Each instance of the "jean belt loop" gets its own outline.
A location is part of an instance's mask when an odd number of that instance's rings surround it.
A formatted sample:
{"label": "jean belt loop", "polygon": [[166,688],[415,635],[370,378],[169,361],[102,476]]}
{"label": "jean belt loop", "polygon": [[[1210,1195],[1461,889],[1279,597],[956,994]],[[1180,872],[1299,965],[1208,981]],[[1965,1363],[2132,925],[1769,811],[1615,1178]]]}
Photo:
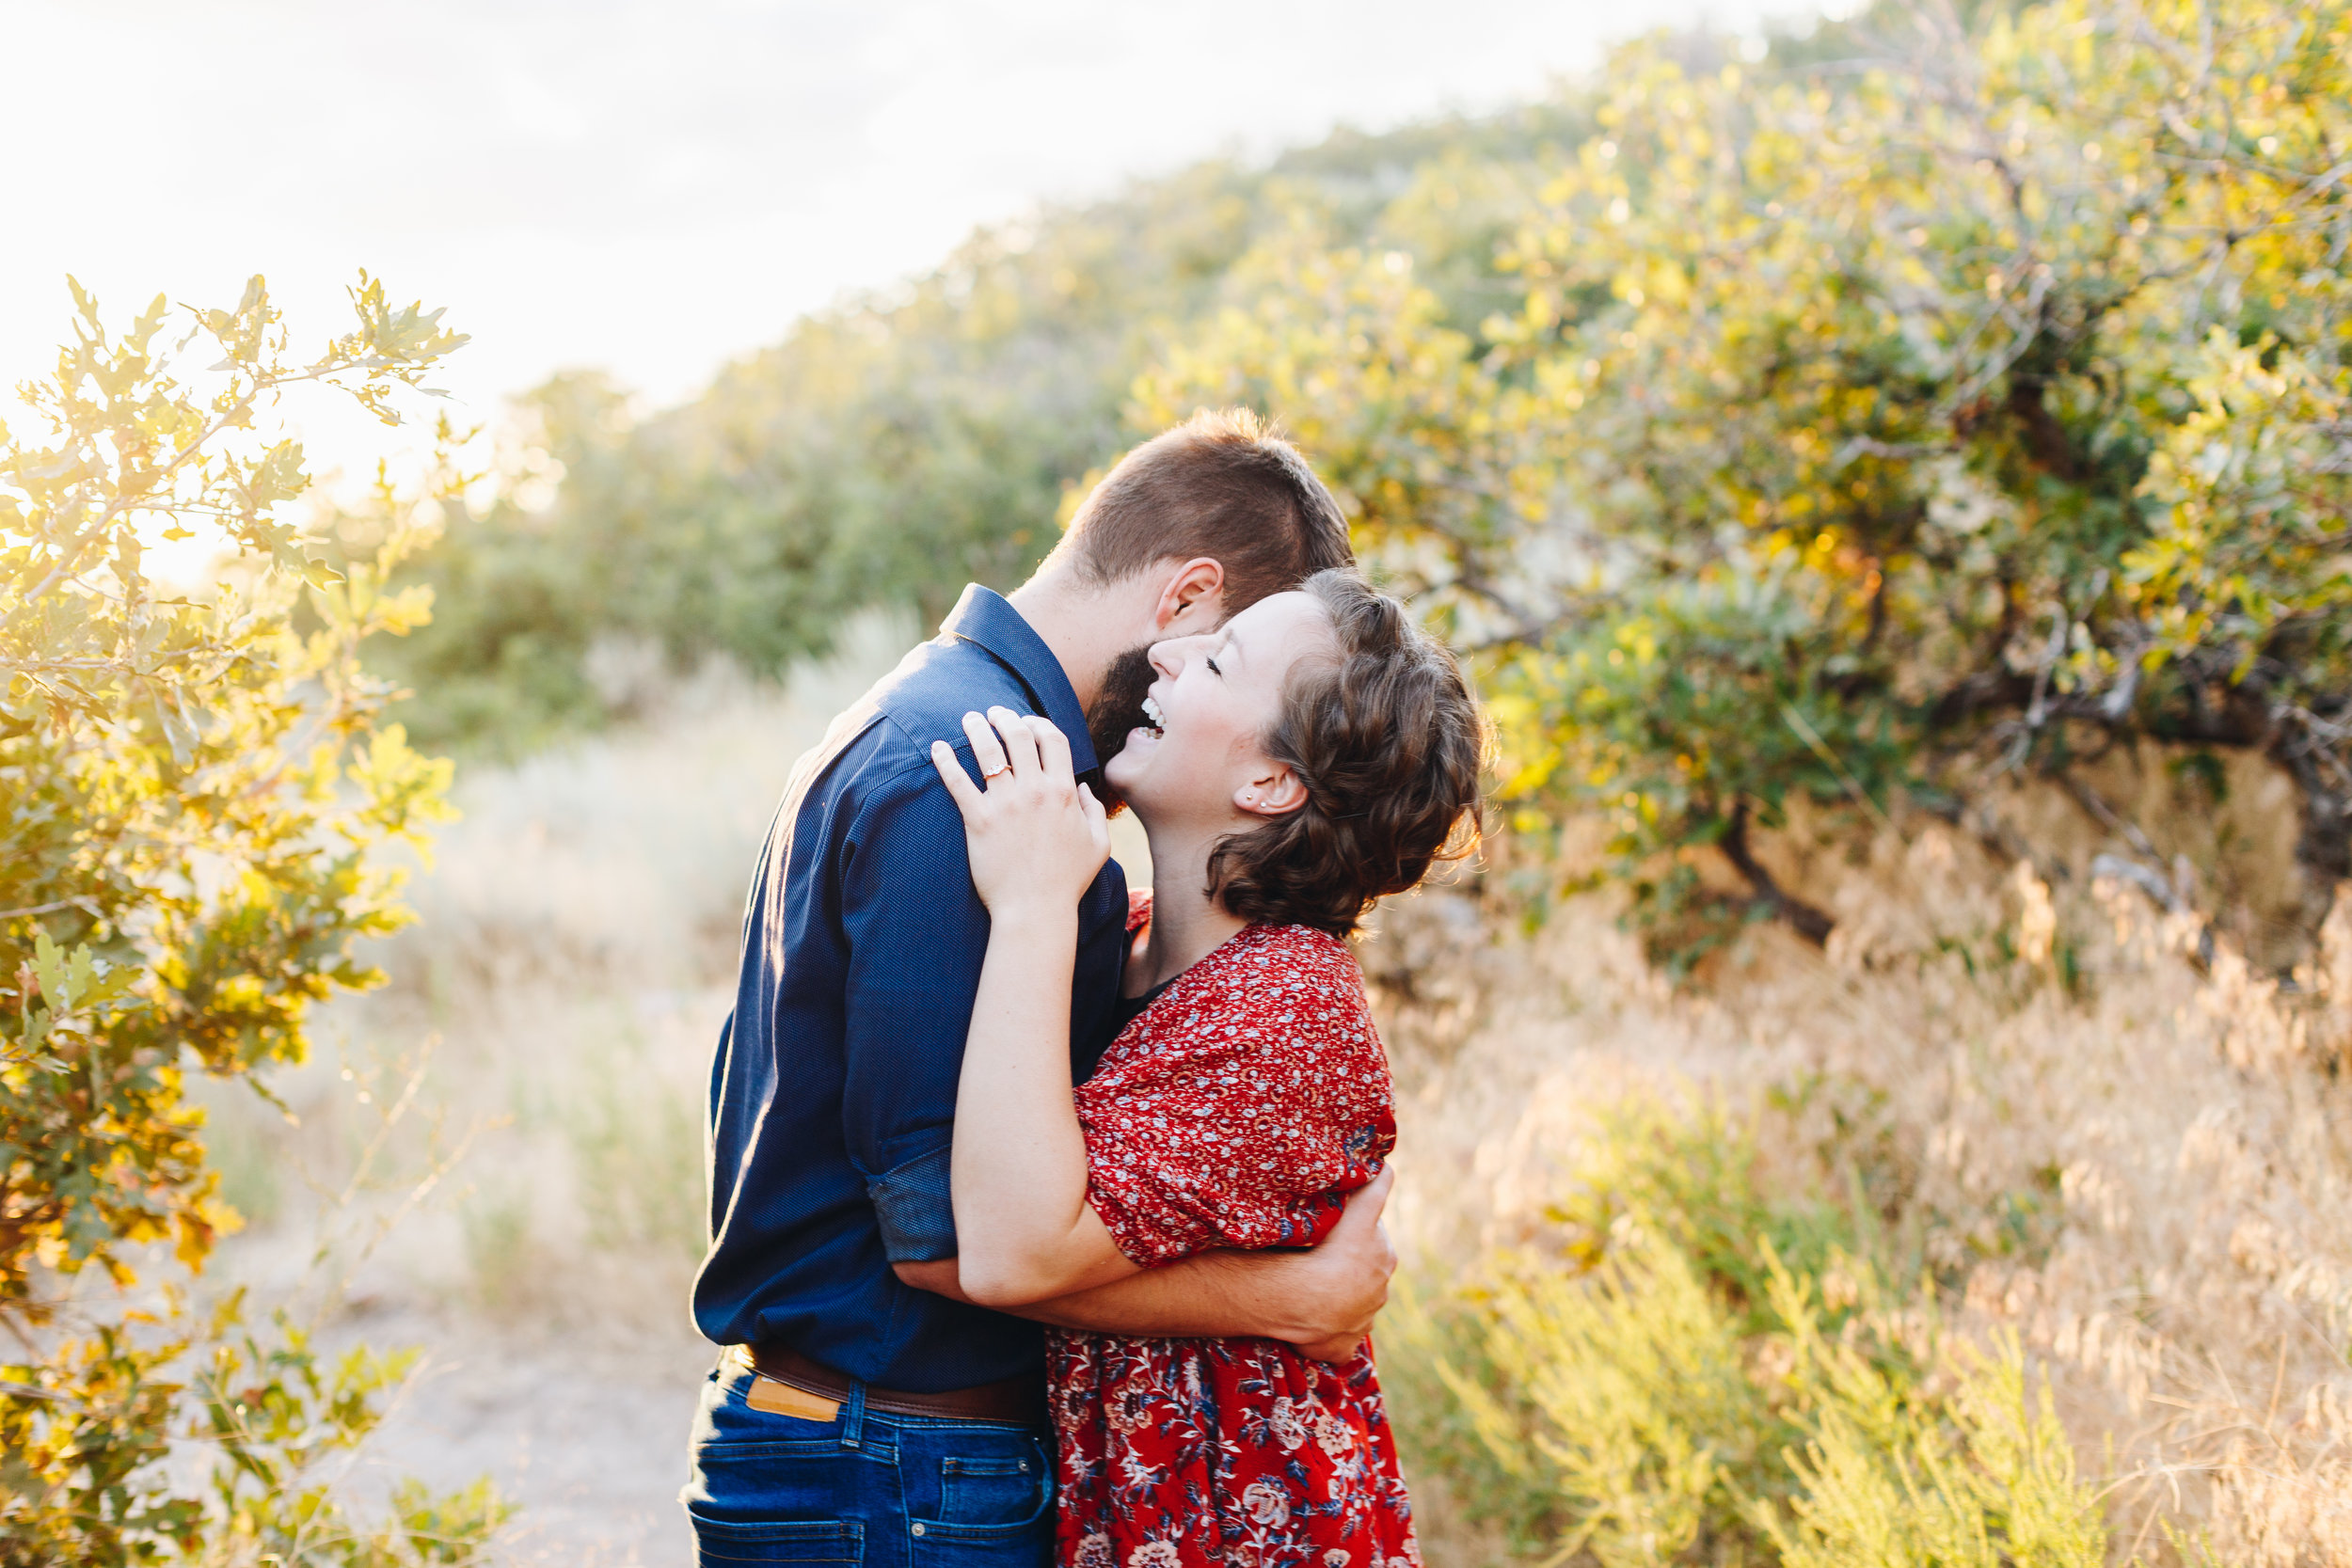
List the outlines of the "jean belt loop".
{"label": "jean belt loop", "polygon": [[861,1449],[866,1408],[867,1386],[864,1380],[852,1378],[841,1418],[841,1447],[853,1450]]}

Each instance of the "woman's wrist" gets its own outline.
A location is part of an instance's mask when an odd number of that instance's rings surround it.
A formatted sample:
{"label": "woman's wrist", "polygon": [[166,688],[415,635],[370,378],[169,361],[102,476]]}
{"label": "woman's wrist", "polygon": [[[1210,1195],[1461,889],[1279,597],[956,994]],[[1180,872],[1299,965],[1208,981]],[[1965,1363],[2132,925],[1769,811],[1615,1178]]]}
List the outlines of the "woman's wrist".
{"label": "woman's wrist", "polygon": [[1002,929],[1026,936],[1070,933],[1073,939],[1078,921],[1077,899],[1041,893],[1037,894],[1001,895],[988,903],[993,930]]}

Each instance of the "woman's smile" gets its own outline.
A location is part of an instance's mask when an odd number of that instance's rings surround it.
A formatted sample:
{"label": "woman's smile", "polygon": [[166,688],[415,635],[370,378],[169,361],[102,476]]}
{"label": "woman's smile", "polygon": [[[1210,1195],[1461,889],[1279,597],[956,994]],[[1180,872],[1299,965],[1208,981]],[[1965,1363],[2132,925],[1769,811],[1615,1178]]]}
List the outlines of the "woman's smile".
{"label": "woman's smile", "polygon": [[1142,723],[1131,727],[1118,754],[1108,760],[1108,778],[1143,821],[1232,816],[1236,795],[1263,766],[1259,742],[1278,713],[1283,681],[1296,659],[1330,646],[1328,621],[1320,607],[1304,593],[1293,591],[1269,596],[1244,610],[1214,632],[1169,640],[1148,650],[1156,677],[1138,703]]}
{"label": "woman's smile", "polygon": [[1161,738],[1165,731],[1165,716],[1156,696],[1147,694],[1140,705],[1147,722],[1145,726],[1139,727],[1141,733],[1153,739]]}

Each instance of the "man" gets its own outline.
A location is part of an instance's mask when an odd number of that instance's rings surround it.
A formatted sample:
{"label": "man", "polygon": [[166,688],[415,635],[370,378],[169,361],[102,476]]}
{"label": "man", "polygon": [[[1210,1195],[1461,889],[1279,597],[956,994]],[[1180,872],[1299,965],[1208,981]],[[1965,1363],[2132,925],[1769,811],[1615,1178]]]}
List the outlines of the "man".
{"label": "man", "polygon": [[[971,768],[961,716],[996,705],[1047,717],[1071,737],[1077,772],[1088,780],[1140,720],[1152,642],[1208,630],[1248,604],[1351,559],[1340,509],[1302,459],[1245,412],[1199,416],[1130,452],[1090,494],[1053,554],[1009,599],[971,585],[941,630],[833,724],[821,745],[797,764],[747,901],[739,996],[715,1061],[710,1100],[711,1245],[693,1292],[697,1325],[728,1352],[711,1376],[695,1427],[693,1476],[684,1494],[705,1561],[790,1560],[902,1564],[916,1557],[1042,1564],[1051,1554],[1050,1455],[1039,1322],[1132,1335],[1265,1336],[1310,1344],[1361,1331],[1382,1301],[1393,1258],[1376,1224],[1386,1181],[1359,1196],[1329,1241],[1311,1254],[1211,1254],[1006,1316],[960,1300],[948,1177],[955,1090],[989,924],[968,877],[961,819],[928,758],[932,740],[949,739]],[[1085,895],[1072,998],[1073,1081],[1084,1080],[1106,1044],[1126,942],[1124,874],[1111,862]]]}

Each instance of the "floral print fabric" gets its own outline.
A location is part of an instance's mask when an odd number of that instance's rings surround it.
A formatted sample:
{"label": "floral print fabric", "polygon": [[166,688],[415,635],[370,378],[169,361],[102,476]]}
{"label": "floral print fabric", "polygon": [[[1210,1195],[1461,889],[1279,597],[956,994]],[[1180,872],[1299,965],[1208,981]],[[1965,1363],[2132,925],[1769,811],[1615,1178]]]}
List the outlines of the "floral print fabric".
{"label": "floral print fabric", "polygon": [[[1075,1098],[1087,1142],[1091,1202],[1125,1256],[1148,1267],[1211,1248],[1309,1245],[1329,1231],[1348,1193],[1375,1177],[1394,1144],[1393,1102],[1385,1057],[1365,1005],[1359,970],[1343,942],[1308,927],[1252,926],[1184,973],[1119,1037]],[[1057,1560],[1074,1568],[1419,1568],[1409,1510],[1368,1347],[1343,1366],[1313,1361],[1289,1344],[1264,1339],[1142,1339],[1057,1331],[1048,1337],[1058,1460]]]}

